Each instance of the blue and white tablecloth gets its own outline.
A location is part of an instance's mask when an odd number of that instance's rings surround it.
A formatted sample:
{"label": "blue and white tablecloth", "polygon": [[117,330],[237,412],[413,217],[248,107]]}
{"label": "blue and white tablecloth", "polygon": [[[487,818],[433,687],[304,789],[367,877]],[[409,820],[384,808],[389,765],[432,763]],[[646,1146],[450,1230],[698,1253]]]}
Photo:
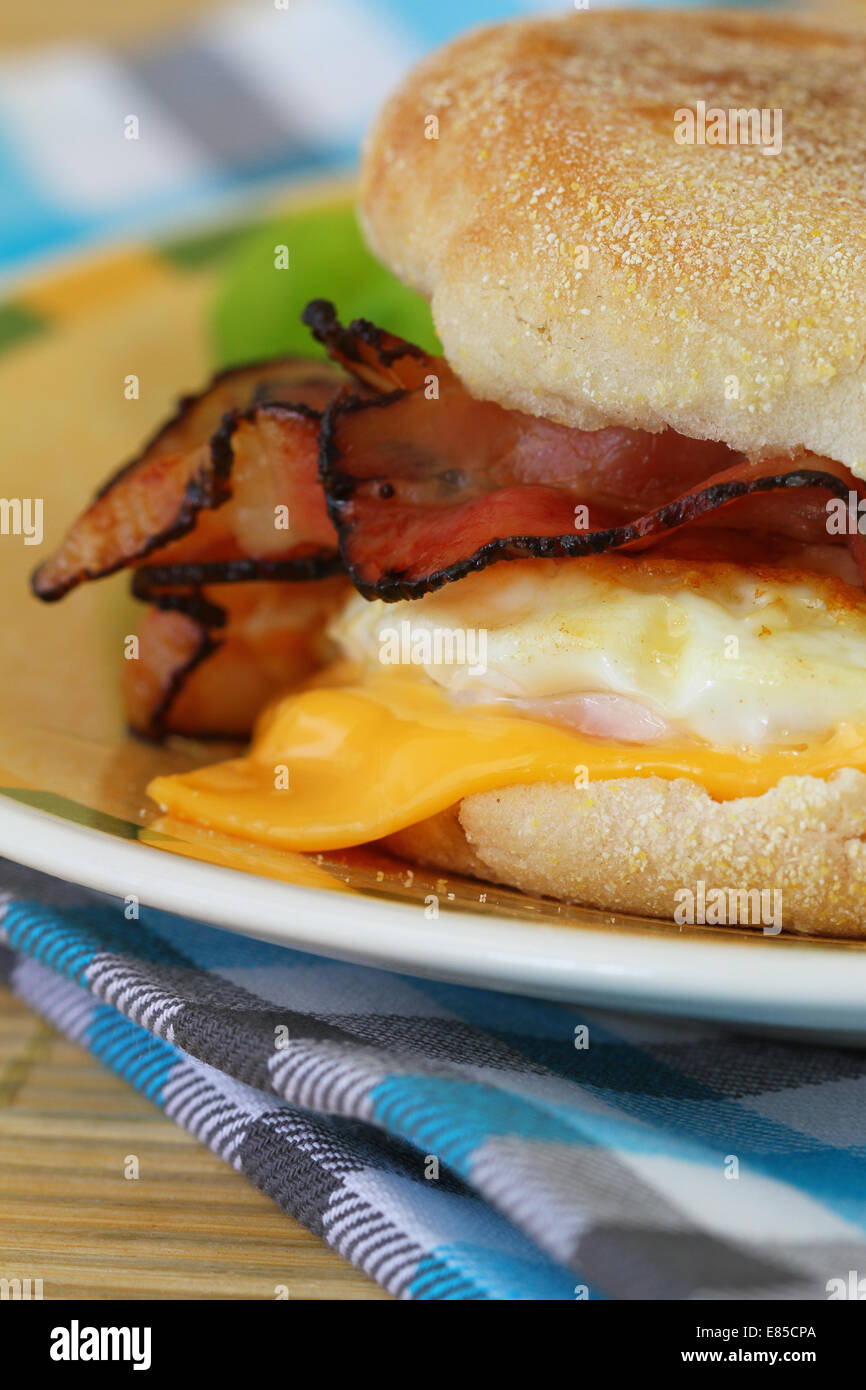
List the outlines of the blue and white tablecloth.
{"label": "blue and white tablecloth", "polygon": [[619,1299],[826,1299],[850,1288],[850,1271],[866,1270],[866,1052],[737,1036],[710,1025],[630,1018],[403,976],[308,955],[142,907],[139,920],[128,920],[124,903],[0,862],[0,975],[40,1014],[96,1055],[338,1251],[399,1297],[416,1299],[534,1300]]}

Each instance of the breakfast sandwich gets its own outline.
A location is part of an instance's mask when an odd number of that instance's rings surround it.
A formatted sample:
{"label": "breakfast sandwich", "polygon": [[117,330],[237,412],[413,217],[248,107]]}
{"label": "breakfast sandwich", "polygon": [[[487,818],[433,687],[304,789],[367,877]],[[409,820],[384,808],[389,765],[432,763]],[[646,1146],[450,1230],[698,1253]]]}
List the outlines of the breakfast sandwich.
{"label": "breakfast sandwich", "polygon": [[324,286],[303,317],[332,362],[285,360],[231,370],[193,399],[99,495],[33,578],[37,595],[54,600],[82,581],[131,566],[135,593],[150,605],[124,691],[131,724],[141,734],[253,735],[246,755],[151,783],[150,797],[174,816],[278,848],[321,853],[378,841],[409,861],[595,907],[671,919],[684,891],[780,894],[785,929],[845,936],[866,935],[866,115],[864,30],[774,14],[579,12],[474,31],[420,64],[386,105],[366,143],[359,211],[370,246],[393,272],[428,298],[445,355],[437,358],[363,319],[343,326]]}

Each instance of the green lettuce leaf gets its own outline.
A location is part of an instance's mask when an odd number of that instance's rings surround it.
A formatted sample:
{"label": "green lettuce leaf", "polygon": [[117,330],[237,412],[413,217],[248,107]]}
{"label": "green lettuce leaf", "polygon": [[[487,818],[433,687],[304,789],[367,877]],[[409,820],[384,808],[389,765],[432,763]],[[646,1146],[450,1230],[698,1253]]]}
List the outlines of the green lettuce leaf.
{"label": "green lettuce leaf", "polygon": [[[311,298],[332,299],[344,323],[359,316],[370,320],[434,352],[441,352],[427,303],[420,295],[400,284],[372,255],[364,245],[351,202],[309,208],[275,218],[257,226],[229,248],[221,283],[212,309],[211,332],[218,368],[288,353],[323,357],[324,352],[300,320],[301,310]],[[277,251],[281,246],[288,249],[288,268],[276,267]]]}

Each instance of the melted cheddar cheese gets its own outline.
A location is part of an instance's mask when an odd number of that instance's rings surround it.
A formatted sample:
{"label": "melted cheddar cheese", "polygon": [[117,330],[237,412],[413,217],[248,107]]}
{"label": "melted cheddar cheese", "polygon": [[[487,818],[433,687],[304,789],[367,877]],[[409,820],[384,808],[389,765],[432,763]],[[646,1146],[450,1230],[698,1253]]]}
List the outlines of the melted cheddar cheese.
{"label": "melted cheddar cheese", "polygon": [[501,705],[458,707],[422,674],[397,671],[368,674],[362,684],[320,685],[277,701],[261,719],[248,755],[178,776],[159,777],[148,786],[149,795],[174,817],[270,846],[299,851],[322,851],[366,843],[418,822],[476,792],[538,781],[572,782],[581,787],[591,780],[637,776],[686,777],[701,783],[718,800],[761,794],[792,773],[826,777],[842,766],[866,769],[866,728],[843,723],[831,734],[799,744],[751,750],[718,748],[686,739],[640,746],[597,739],[503,711]]}

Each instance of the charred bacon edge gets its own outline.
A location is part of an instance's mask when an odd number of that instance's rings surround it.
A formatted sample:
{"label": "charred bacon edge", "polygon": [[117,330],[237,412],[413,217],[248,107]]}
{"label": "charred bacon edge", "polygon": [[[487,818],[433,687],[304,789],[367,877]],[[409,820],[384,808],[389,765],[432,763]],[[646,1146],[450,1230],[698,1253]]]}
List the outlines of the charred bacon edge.
{"label": "charred bacon edge", "polygon": [[408,356],[422,363],[432,360],[422,348],[382,329],[365,319],[355,319],[346,328],[341,324],[333,303],[323,298],[308,302],[301,315],[302,321],[325,348],[332,360],[343,367],[364,384],[377,386],[375,367],[366,361],[358,345],[369,348],[390,381],[393,364]]}
{"label": "charred bacon edge", "polygon": [[260,581],[293,582],[313,581],[330,577],[342,571],[342,562],[337,551],[321,550],[304,557],[276,560],[243,558],[221,561],[145,566],[138,568],[133,576],[131,588],[134,596],[145,601],[153,601],[161,591],[200,589],[204,586]]}
{"label": "charred bacon edge", "polygon": [[41,587],[40,578],[44,565],[40,565],[32,574],[30,581],[32,591],[42,602],[56,602],[80,584],[107,577],[125,568],[191,531],[200,512],[206,509],[216,509],[232,496],[228,484],[228,473],[222,473],[211,449],[209,467],[198,471],[186,486],[173,522],[150,537],[135,552],[123,556],[97,570],[83,568],[62,583],[57,583],[50,587]]}
{"label": "charred bacon edge", "polygon": [[[159,610],[180,612],[198,627],[198,644],[190,658],[175,669],[161,699],[144,728],[130,726],[135,735],[157,742],[166,735],[165,724],[172,705],[191,674],[222,646],[222,640],[214,637],[214,631],[226,627],[229,616],[224,608],[201,593],[201,586],[255,580],[281,581],[289,583],[323,579],[342,572],[342,563],[337,552],[322,551],[296,561],[240,560],[146,567],[135,571],[131,585],[132,595]],[[198,730],[188,736],[204,740],[236,740],[236,734],[219,729]]]}
{"label": "charred bacon edge", "polygon": [[169,592],[151,595],[148,600],[152,606],[161,611],[172,611],[182,613],[203,628],[211,629],[224,627],[227,622],[227,614],[224,608],[196,591],[187,593]]}
{"label": "charred bacon edge", "polygon": [[321,412],[302,402],[274,401],[268,400],[243,408],[236,408],[225,413],[219,425],[209,440],[209,451],[214,471],[228,480],[234,463],[233,437],[241,423],[253,423],[258,415],[272,413],[303,418],[316,422],[321,422]]}
{"label": "charred bacon edge", "polygon": [[[847,499],[852,481],[819,469],[798,468],[757,478],[720,481],[689,492],[622,526],[602,530],[543,537],[521,535],[494,538],[468,556],[421,579],[407,580],[404,571],[384,571],[375,583],[363,579],[351,556],[351,540],[356,524],[345,517],[345,509],[359,485],[376,481],[372,478],[358,478],[342,470],[336,436],[340,416],[372,408],[384,408],[407,395],[405,390],[365,399],[344,390],[325,409],[320,432],[319,474],[325,489],[329,515],[338,535],[343,564],[354,585],[365,598],[393,602],[420,597],[497,562],[525,558],[577,557],[635,546],[663,532],[670,532],[746,496],[791,488],[823,487],[832,495]],[[854,545],[855,557],[866,579],[866,558],[862,547]]]}
{"label": "charred bacon edge", "polygon": [[277,372],[284,367],[307,362],[313,374],[318,364],[299,355],[291,354],[282,357],[256,360],[222,369],[212,375],[201,391],[186,393],[179,397],[172,415],[158,427],[135,456],[120,466],[99,488],[93,496],[94,502],[102,497],[124,477],[143,461],[172,429],[181,424],[195,405],[216,388],[235,377],[260,369]]}
{"label": "charred bacon edge", "polygon": [[189,533],[194,527],[199,513],[204,510],[215,510],[231,498],[230,477],[234,461],[232,437],[241,422],[251,420],[260,412],[282,413],[320,421],[321,413],[304,403],[270,401],[246,408],[228,411],[209,440],[207,465],[199,469],[186,485],[173,523],[148,537],[139,549],[98,570],[83,569],[65,581],[50,588],[40,588],[40,577],[45,561],[31,575],[31,589],[38,598],[45,602],[56,602],[80,583],[106,577],[125,568]]}
{"label": "charred bacon edge", "polygon": [[371,408],[384,409],[412,394],[403,388],[372,396],[360,396],[346,386],[334,398],[323,414],[320,426],[318,475],[324,489],[329,517],[335,526],[342,545],[340,507],[351,498],[358,484],[372,479],[360,479],[336,466],[340,453],[336,443],[336,418],[344,414],[351,414]]}
{"label": "charred bacon edge", "polygon": [[[145,725],[127,725],[131,733],[150,742],[160,742],[167,734],[166,721],[172,705],[192,673],[223,644],[212,635],[212,628],[225,626],[227,616],[224,610],[206,601],[199,595],[164,595],[154,601],[154,606],[161,611],[180,611],[197,627],[197,642],[189,658],[174,668],[160,698],[149,714]],[[219,734],[200,734],[196,732],[195,737],[218,738]]]}

